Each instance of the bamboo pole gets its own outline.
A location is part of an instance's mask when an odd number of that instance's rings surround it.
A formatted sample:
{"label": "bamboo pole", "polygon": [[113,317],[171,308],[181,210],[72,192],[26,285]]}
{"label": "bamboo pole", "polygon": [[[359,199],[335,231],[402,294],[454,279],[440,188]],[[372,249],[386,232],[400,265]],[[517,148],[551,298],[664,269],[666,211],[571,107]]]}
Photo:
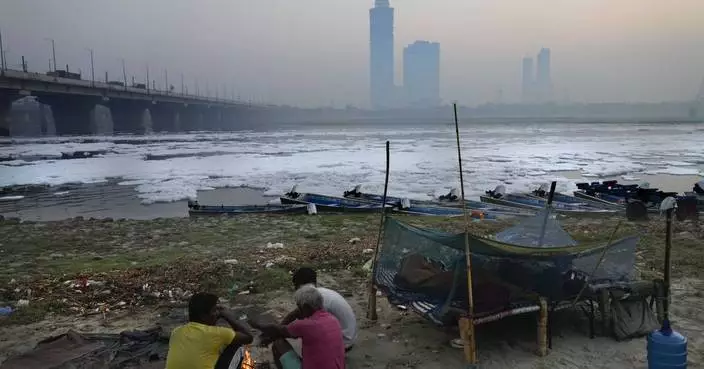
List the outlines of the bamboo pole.
{"label": "bamboo pole", "polygon": [[462,166],[461,150],[457,106],[455,102],[453,105],[455,126],[459,168],[461,196],[461,202],[464,216],[465,228],[464,237],[465,235],[465,249],[468,298],[468,316],[460,319],[460,331],[463,342],[464,353],[468,366],[473,366],[477,364],[476,345],[473,320],[474,310],[471,259],[471,254],[469,244],[469,218],[466,206]]}
{"label": "bamboo pole", "polygon": [[547,355],[548,351],[548,307],[545,298],[541,297],[539,301],[540,311],[539,310],[538,330],[537,328],[538,336],[537,338],[538,342],[538,355],[542,357]]}
{"label": "bamboo pole", "polygon": [[390,157],[390,145],[389,141],[386,141],[386,164],[385,181],[379,230],[374,255],[372,261],[371,276],[369,286],[369,293],[367,311],[367,318],[374,321],[377,320],[376,301],[376,290],[374,282],[375,274],[377,266],[377,262],[383,231],[386,213],[386,203],[389,177]]}
{"label": "bamboo pole", "polygon": [[671,296],[670,289],[671,259],[672,235],[672,225],[674,208],[666,209],[666,238],[664,268],[664,290],[663,311],[663,322],[669,326],[669,312]]}

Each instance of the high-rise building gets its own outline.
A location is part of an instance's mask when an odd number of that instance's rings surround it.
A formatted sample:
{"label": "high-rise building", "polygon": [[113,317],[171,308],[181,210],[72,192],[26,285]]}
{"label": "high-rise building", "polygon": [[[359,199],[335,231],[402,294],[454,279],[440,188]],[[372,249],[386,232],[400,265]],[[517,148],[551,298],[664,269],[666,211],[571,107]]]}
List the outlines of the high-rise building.
{"label": "high-rise building", "polygon": [[375,0],[375,7],[369,10],[370,16],[370,96],[372,107],[379,108],[390,107],[395,99],[394,70],[394,9],[390,7],[389,0]]}
{"label": "high-rise building", "polygon": [[436,42],[421,41],[417,41],[409,45],[404,49],[403,70],[403,77],[406,103],[413,106],[422,106],[427,107],[440,105],[440,44]]}
{"label": "high-rise building", "polygon": [[536,88],[537,96],[539,101],[543,102],[551,100],[552,96],[551,66],[551,53],[549,48],[542,48],[537,56],[537,65]]}
{"label": "high-rise building", "polygon": [[533,101],[534,80],[533,59],[529,57],[524,57],[522,64],[522,99],[523,103],[528,103]]}

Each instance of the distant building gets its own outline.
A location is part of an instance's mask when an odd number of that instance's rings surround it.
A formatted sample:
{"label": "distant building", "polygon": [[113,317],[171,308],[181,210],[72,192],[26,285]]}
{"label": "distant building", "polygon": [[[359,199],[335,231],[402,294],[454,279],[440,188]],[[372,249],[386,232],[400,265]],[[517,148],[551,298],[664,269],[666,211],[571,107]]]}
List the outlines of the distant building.
{"label": "distant building", "polygon": [[524,57],[522,63],[522,103],[529,103],[534,101],[534,95],[533,97],[534,87],[534,78],[533,59],[529,57]]}
{"label": "distant building", "polygon": [[421,41],[417,41],[409,45],[404,49],[403,60],[404,65],[403,74],[403,79],[406,103],[413,106],[419,106],[430,107],[440,105],[440,44],[436,42]]}
{"label": "distant building", "polygon": [[549,48],[542,48],[537,56],[537,64],[536,87],[537,98],[541,102],[550,101],[552,97],[551,62],[551,52]]}
{"label": "distant building", "polygon": [[370,16],[370,99],[373,108],[381,108],[390,107],[395,100],[394,69],[394,9],[390,7],[389,0],[375,0],[375,7],[369,10]]}

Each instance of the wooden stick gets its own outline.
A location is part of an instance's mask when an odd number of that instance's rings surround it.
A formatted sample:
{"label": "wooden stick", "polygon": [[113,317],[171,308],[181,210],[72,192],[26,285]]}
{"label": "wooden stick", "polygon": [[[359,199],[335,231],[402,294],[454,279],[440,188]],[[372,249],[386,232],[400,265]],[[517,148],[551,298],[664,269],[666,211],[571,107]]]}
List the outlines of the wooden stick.
{"label": "wooden stick", "polygon": [[664,268],[664,288],[663,313],[663,322],[669,322],[670,292],[670,283],[671,261],[672,233],[673,209],[666,209],[666,238]]}
{"label": "wooden stick", "polygon": [[474,309],[471,261],[471,254],[469,244],[469,218],[466,206],[462,166],[461,150],[457,109],[457,105],[455,102],[453,105],[456,135],[460,179],[461,201],[464,216],[465,226],[465,247],[466,267],[468,287],[468,317],[460,320],[460,329],[464,344],[464,348],[465,358],[468,365],[474,365],[477,363],[476,346],[476,341],[474,333],[474,325],[473,321]]}
{"label": "wooden stick", "polygon": [[539,310],[538,330],[537,328],[538,336],[538,355],[542,357],[547,355],[548,347],[548,329],[547,327],[549,323],[548,320],[548,309],[546,299],[542,297],[539,300],[540,312]]}
{"label": "wooden stick", "polygon": [[384,227],[386,212],[386,203],[389,177],[390,155],[390,145],[389,141],[386,141],[386,165],[385,182],[382,205],[380,225],[374,255],[372,261],[371,275],[369,287],[369,292],[367,312],[367,318],[371,320],[377,320],[376,301],[375,274],[377,266],[377,261]]}
{"label": "wooden stick", "polygon": [[553,199],[556,187],[556,181],[551,182],[551,188],[546,202],[545,213],[542,225],[540,237],[539,242],[539,246],[543,245],[546,229],[548,218],[550,213],[550,209]]}
{"label": "wooden stick", "polygon": [[591,274],[588,276],[578,294],[575,298],[572,303],[572,308],[574,308],[578,302],[584,292],[588,286],[591,280],[604,260],[607,253],[611,246],[615,236],[620,227],[624,220],[620,220],[612,232],[603,251],[600,257],[593,269]]}

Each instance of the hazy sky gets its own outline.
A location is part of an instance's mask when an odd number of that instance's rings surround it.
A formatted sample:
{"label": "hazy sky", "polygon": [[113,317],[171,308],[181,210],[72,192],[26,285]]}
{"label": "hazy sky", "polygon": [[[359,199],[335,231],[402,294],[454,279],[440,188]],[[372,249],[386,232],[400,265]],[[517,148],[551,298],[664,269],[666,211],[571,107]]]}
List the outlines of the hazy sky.
{"label": "hazy sky", "polygon": [[[179,91],[182,71],[191,92],[196,77],[203,92],[207,79],[212,95],[216,85],[222,95],[223,84],[244,98],[306,106],[349,103],[364,106],[368,105],[369,8],[374,4],[372,0],[0,0],[0,23],[9,63],[18,67],[21,54],[27,56],[30,69],[46,71],[52,53],[47,37],[55,38],[58,64],[68,64],[90,78],[89,46],[95,50],[96,76],[102,79],[107,69],[111,79],[122,79],[120,57],[126,60],[128,78],[144,79],[147,61],[150,65],[152,79],[163,85],[165,67],[170,81]],[[418,39],[441,42],[441,96],[447,101],[455,100],[471,105],[495,100],[501,89],[505,103],[519,100],[522,57],[535,56],[541,47],[552,48],[552,75],[557,97],[578,101],[652,101],[693,99],[704,74],[704,0],[390,0],[396,11],[396,47],[397,83],[400,84],[402,47]]]}

